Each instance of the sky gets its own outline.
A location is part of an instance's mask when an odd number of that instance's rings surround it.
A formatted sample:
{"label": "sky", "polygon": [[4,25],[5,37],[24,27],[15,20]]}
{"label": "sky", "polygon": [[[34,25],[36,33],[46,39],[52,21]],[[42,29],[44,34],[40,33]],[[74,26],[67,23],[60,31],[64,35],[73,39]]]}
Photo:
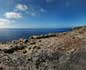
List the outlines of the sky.
{"label": "sky", "polygon": [[72,27],[86,25],[86,0],[0,0],[0,28],[59,28]]}

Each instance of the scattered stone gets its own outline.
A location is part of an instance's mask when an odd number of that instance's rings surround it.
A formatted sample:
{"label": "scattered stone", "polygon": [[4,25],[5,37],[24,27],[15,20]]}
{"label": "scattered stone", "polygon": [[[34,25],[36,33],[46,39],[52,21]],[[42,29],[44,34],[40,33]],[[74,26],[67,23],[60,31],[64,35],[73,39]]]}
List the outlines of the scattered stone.
{"label": "scattered stone", "polygon": [[37,49],[41,49],[41,47],[37,47]]}
{"label": "scattered stone", "polygon": [[29,40],[28,39],[24,39],[24,42],[25,44],[29,42]]}
{"label": "scattered stone", "polygon": [[31,50],[31,47],[29,47],[29,50]]}
{"label": "scattered stone", "polygon": [[24,54],[27,53],[27,50],[24,50],[23,52]]}
{"label": "scattered stone", "polygon": [[7,42],[0,45],[0,64],[3,64],[3,66],[0,66],[0,70],[86,70],[86,27],[81,27],[77,28],[70,32],[56,33],[36,36],[33,36],[30,40],[26,39],[22,39],[22,38],[17,41],[15,41],[15,40],[10,43],[11,42]]}
{"label": "scattered stone", "polygon": [[34,49],[38,48],[37,47],[36,44],[33,48]]}

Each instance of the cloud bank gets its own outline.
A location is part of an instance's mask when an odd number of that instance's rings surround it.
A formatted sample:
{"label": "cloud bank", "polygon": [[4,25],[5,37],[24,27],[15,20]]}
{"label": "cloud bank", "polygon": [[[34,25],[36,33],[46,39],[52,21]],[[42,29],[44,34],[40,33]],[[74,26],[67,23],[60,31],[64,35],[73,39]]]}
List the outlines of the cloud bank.
{"label": "cloud bank", "polygon": [[17,4],[16,7],[17,10],[24,11],[28,10],[28,6],[24,4]]}
{"label": "cloud bank", "polygon": [[13,19],[17,19],[22,18],[22,15],[20,13],[14,12],[6,12],[5,15],[6,18]]}
{"label": "cloud bank", "polygon": [[0,19],[0,26],[6,25],[10,24],[10,21],[6,19]]}

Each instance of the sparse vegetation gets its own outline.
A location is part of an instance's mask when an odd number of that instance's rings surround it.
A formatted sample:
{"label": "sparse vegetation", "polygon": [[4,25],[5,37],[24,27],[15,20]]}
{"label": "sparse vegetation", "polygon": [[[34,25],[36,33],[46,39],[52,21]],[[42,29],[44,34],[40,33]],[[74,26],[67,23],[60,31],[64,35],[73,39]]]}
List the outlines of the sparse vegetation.
{"label": "sparse vegetation", "polygon": [[73,30],[74,31],[61,33],[57,34],[59,33],[45,35],[37,36],[34,37],[34,36],[28,40],[26,39],[20,39],[17,41],[13,41],[9,43],[1,44],[0,42],[0,70],[86,70],[86,56],[85,58],[86,52],[86,27],[76,27],[78,28],[74,28]]}

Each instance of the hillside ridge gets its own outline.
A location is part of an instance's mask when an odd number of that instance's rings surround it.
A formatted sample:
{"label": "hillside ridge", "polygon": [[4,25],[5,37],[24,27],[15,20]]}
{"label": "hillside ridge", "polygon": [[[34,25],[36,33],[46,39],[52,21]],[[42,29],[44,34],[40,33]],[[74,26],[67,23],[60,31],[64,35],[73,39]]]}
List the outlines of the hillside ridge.
{"label": "hillside ridge", "polygon": [[0,44],[0,70],[86,70],[86,65],[85,67],[86,63],[86,27],[84,26],[80,27],[73,28],[73,30],[68,32],[56,33],[51,33],[43,35],[35,36],[33,36],[28,39],[22,39],[22,38],[18,40],[14,40],[11,42]]}

